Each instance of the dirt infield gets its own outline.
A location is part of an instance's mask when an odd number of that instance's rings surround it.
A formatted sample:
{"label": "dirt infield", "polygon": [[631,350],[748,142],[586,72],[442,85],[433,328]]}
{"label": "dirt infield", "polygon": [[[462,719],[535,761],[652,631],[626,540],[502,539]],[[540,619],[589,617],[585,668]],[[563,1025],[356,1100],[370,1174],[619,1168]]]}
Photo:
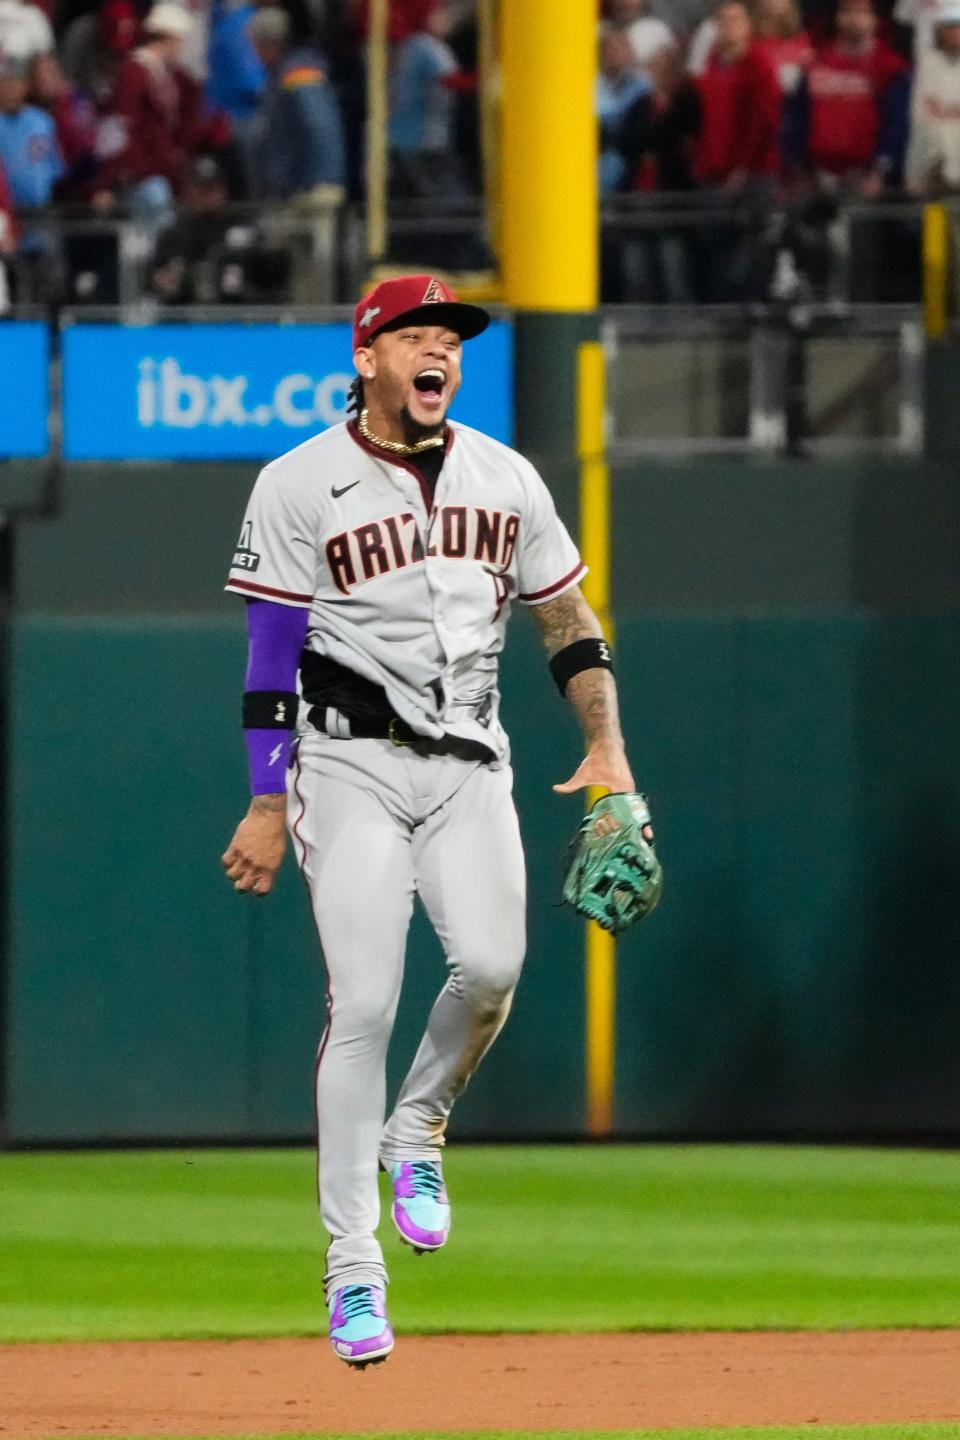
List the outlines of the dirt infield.
{"label": "dirt infield", "polygon": [[500,1428],[560,1429],[960,1420],[960,1331],[827,1333],[451,1336],[402,1339],[389,1362],[358,1375],[333,1358],[324,1339],[0,1346],[0,1436],[7,1440],[87,1434],[176,1436],[309,1431],[352,1433]]}

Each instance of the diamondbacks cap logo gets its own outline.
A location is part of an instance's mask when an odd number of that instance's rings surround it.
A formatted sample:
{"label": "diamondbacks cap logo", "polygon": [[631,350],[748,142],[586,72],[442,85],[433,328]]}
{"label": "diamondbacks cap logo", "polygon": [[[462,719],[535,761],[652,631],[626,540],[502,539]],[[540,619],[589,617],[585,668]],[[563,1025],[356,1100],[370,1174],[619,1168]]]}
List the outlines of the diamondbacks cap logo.
{"label": "diamondbacks cap logo", "polygon": [[421,302],[422,304],[433,303],[443,303],[447,298],[439,281],[435,278],[431,278],[425,293]]}
{"label": "diamondbacks cap logo", "polygon": [[381,312],[381,306],[368,306],[360,320],[360,328],[367,328],[372,322]]}

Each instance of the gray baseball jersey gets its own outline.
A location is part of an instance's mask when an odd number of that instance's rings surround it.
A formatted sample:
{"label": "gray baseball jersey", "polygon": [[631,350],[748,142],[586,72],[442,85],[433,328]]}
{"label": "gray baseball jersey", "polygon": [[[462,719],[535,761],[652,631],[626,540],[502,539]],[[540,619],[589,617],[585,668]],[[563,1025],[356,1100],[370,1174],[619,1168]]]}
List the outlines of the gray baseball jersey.
{"label": "gray baseball jersey", "polygon": [[341,424],[305,442],[264,468],[253,490],[227,587],[237,593],[310,609],[307,645],[384,688],[395,711],[418,732],[435,739],[446,733],[483,742],[503,756],[508,746],[498,719],[497,664],[513,599],[535,606],[579,582],[586,570],[539,474],[519,453],[468,427],[451,423],[446,457],[432,498],[412,465],[368,445],[353,427]]}
{"label": "gray baseball jersey", "polygon": [[[497,664],[513,599],[534,606],[562,593],[582,577],[585,569],[535,468],[512,450],[465,426],[449,425],[447,451],[433,495],[412,464],[367,445],[355,427],[338,425],[266,466],[253,490],[227,588],[244,596],[309,609],[307,646],[384,688],[396,713],[421,735],[438,738],[446,733],[480,742],[495,758],[492,764],[427,751],[303,723],[289,790],[289,822],[298,862],[307,883],[328,974],[328,1024],[316,1071],[321,1215],[330,1234],[326,1279],[329,1296],[348,1283],[384,1285],[388,1275],[376,1232],[379,1215],[377,1164],[438,1158],[450,1110],[506,1018],[525,949],[525,875],[505,736],[498,718]],[[386,1055],[403,974],[407,927],[418,892],[446,953],[448,975],[392,1113],[384,1125]]]}

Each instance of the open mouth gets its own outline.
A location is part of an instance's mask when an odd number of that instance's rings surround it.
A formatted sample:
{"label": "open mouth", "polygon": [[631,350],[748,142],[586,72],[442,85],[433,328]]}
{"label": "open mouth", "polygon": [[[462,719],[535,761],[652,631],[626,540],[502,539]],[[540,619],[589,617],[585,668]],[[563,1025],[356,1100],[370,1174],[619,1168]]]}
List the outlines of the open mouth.
{"label": "open mouth", "polygon": [[422,371],[414,377],[414,387],[421,396],[428,400],[439,401],[442,397],[446,379],[445,373],[440,368],[430,368]]}

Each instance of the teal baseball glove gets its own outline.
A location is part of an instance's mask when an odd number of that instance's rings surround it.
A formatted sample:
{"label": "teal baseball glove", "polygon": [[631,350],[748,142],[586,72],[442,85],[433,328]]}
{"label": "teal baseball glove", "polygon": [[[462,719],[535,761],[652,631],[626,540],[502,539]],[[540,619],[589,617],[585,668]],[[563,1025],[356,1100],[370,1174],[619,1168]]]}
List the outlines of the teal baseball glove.
{"label": "teal baseball glove", "polygon": [[651,913],[658,903],[662,889],[662,870],[653,848],[649,809],[645,797],[639,794],[619,793],[600,798],[584,818],[574,841],[563,889],[563,899],[580,913],[616,935]]}

